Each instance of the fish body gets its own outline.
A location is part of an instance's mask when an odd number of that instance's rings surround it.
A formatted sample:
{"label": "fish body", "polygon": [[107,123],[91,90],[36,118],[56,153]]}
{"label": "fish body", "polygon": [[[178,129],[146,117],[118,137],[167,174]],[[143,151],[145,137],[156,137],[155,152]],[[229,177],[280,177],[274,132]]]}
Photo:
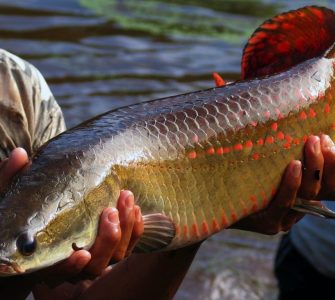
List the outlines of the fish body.
{"label": "fish body", "polygon": [[[301,159],[304,143],[309,135],[325,133],[335,138],[335,108],[334,59],[331,47],[327,53],[305,61],[287,70],[270,76],[243,80],[220,87],[151,101],[117,109],[99,116],[61,134],[42,146],[32,159],[32,163],[23,170],[0,199],[0,274],[9,275],[32,271],[50,265],[67,257],[72,253],[73,242],[78,247],[89,248],[95,239],[99,217],[102,209],[108,206],[115,207],[121,189],[129,189],[134,193],[136,202],[141,208],[145,224],[145,232],[136,250],[146,252],[179,248],[204,239],[243,218],[266,207],[275,192],[287,164],[293,159]],[[35,244],[33,253],[21,254],[23,250],[33,238]]]}

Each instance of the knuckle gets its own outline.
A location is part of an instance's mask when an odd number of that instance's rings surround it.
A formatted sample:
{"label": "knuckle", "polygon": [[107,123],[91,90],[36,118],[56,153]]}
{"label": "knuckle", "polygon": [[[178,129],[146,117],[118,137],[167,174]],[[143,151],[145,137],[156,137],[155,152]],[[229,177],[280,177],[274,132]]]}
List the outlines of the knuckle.
{"label": "knuckle", "polygon": [[133,217],[132,219],[131,217],[125,220],[121,220],[120,222],[120,226],[122,229],[123,230],[130,228],[132,228],[134,223]]}
{"label": "knuckle", "polygon": [[103,237],[103,243],[114,246],[114,245],[118,244],[121,240],[121,232],[120,228],[115,228],[107,233],[106,231]]}
{"label": "knuckle", "polygon": [[108,242],[112,244],[118,244],[121,240],[121,232],[122,231],[119,230],[115,231],[111,234],[108,237]]}
{"label": "knuckle", "polygon": [[295,192],[300,188],[301,182],[299,179],[295,179],[293,180],[289,180],[286,184],[286,189],[290,194]]}
{"label": "knuckle", "polygon": [[144,231],[144,229],[142,228],[134,230],[133,229],[132,238],[133,240],[138,241],[141,237]]}
{"label": "knuckle", "polygon": [[118,250],[113,256],[112,260],[115,262],[118,262],[122,260],[125,256],[125,251],[123,250]]}
{"label": "knuckle", "polygon": [[130,213],[125,216],[121,216],[120,221],[120,226],[122,229],[122,231],[126,229],[130,229],[134,226],[135,220],[134,215],[134,211],[131,211]]}

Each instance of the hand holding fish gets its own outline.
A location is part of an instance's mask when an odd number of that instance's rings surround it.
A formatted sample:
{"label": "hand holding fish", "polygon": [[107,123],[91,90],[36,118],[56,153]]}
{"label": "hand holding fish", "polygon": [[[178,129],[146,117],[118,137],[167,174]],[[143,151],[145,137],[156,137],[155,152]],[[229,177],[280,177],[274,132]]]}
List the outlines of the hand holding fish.
{"label": "hand holding fish", "polygon": [[134,199],[132,193],[128,191],[122,191],[118,200],[117,209],[113,208],[108,208],[104,209],[101,215],[98,233],[97,237],[93,245],[89,251],[79,249],[72,254],[68,259],[54,266],[49,267],[45,271],[41,271],[38,277],[44,278],[50,274],[52,278],[49,281],[53,282],[54,277],[60,277],[62,282],[67,279],[73,280],[78,274],[81,279],[90,278],[94,278],[102,274],[111,262],[118,262],[130,254],[133,248],[143,232],[143,222],[141,213],[139,207],[134,204]]}
{"label": "hand holding fish", "polygon": [[[117,207],[117,201],[122,189],[132,190],[143,214],[144,232],[133,251],[139,253],[171,250],[185,247],[203,240],[248,216],[266,209],[274,195],[280,193],[281,178],[288,164],[294,159],[301,160],[305,142],[311,134],[327,134],[333,139],[335,135],[335,68],[335,13],[327,8],[308,6],[295,11],[284,13],[265,22],[253,33],[244,49],[242,59],[242,80],[211,89],[158,99],[115,109],[87,121],[56,136],[34,152],[31,164],[21,172],[1,196],[1,255],[0,274],[4,276],[34,272],[52,265],[69,257],[74,248],[90,248],[96,239],[100,213],[106,207]],[[335,213],[312,202],[298,198],[292,209],[326,217],[335,217]],[[305,185],[302,174],[303,191],[310,194],[317,185]],[[313,178],[322,178],[321,168],[312,170]],[[297,30],[308,34],[308,38],[296,39]],[[310,175],[308,167],[303,174]],[[27,205],[22,207],[22,198]]]}
{"label": "hand holding fish", "polygon": [[[143,232],[143,223],[140,208],[134,204],[134,198],[131,192],[127,191],[122,191],[118,200],[117,209],[113,208],[105,208],[101,215],[98,234],[94,244],[89,251],[78,249],[67,259],[54,266],[50,267],[35,274],[29,278],[21,278],[17,280],[25,281],[26,290],[20,290],[20,293],[26,294],[34,283],[34,281],[43,279],[46,283],[58,284],[81,274],[80,277],[90,277],[99,275],[104,272],[110,261],[117,261],[121,260],[130,253]],[[21,148],[16,148],[11,154],[9,158],[0,163],[0,192],[5,188],[15,174],[26,165],[29,161],[26,151]],[[43,295],[50,290],[44,285],[36,288],[37,293]],[[13,291],[9,288],[8,295],[13,295]],[[65,288],[60,285],[60,289]]]}
{"label": "hand holding fish", "polygon": [[16,148],[11,152],[10,157],[0,162],[0,192],[2,192],[7,186],[13,176],[29,162],[29,159],[27,154],[25,150],[21,148]]}
{"label": "hand holding fish", "polygon": [[[119,198],[117,207],[119,215],[115,209],[106,208],[101,215],[98,235],[95,242],[90,251],[80,250],[76,251],[66,260],[56,265],[24,277],[17,277],[1,278],[0,285],[0,296],[9,298],[24,299],[33,287],[35,299],[76,299],[79,295],[85,299],[102,299],[106,296],[115,297],[127,295],[131,297],[140,294],[149,299],[154,298],[161,298],[168,294],[172,297],[177,290],[201,243],[174,251],[156,253],[144,256],[132,256],[130,260],[125,263],[118,264],[117,268],[106,267],[110,260],[116,261],[122,259],[125,255],[129,254],[139,238],[143,230],[143,223],[140,208],[133,203],[133,195],[128,191],[122,191]],[[26,152],[22,149],[15,149],[7,160],[0,163],[0,192],[10,181],[12,176],[29,162]],[[66,281],[83,271],[94,275],[102,273],[98,280],[83,280],[74,284]],[[37,279],[43,278],[45,282],[60,283],[60,277],[63,282],[53,289],[44,284],[34,285]],[[123,285],[132,285],[131,291]],[[117,226],[111,226],[110,218]],[[139,280],[138,273],[142,276],[144,280]],[[165,277],[160,273],[163,267]],[[147,276],[151,280],[146,280]]]}
{"label": "hand holding fish", "polygon": [[[287,167],[280,186],[276,194],[269,205],[265,209],[235,223],[231,228],[246,230],[267,234],[275,234],[281,231],[287,231],[299,220],[305,215],[303,213],[290,210],[297,198],[308,200],[321,199],[328,199],[328,197],[334,197],[335,185],[335,178],[334,174],[335,166],[335,149],[333,141],[326,135],[322,135],[320,138],[316,136],[310,136],[306,142],[304,149],[304,161],[303,165],[297,160],[292,161]],[[322,206],[321,202],[313,202],[314,205]]]}
{"label": "hand holding fish", "polygon": [[[84,271],[97,276],[103,271],[102,277],[97,281],[82,281],[77,284],[66,282],[51,290],[45,285],[35,286],[34,292],[38,299],[46,299],[51,295],[62,296],[66,294],[71,295],[69,299],[79,294],[89,299],[90,295],[117,293],[114,287],[112,291],[105,291],[111,289],[111,285],[105,283],[126,277],[130,279],[136,270],[147,268],[151,269],[147,273],[154,277],[156,266],[166,263],[171,266],[171,260],[183,258],[184,264],[178,267],[174,264],[174,275],[183,274],[179,276],[171,276],[178,279],[167,283],[176,290],[195,254],[199,245],[192,246],[187,249],[182,249],[175,251],[172,257],[169,252],[156,253],[145,257],[132,257],[128,264],[132,266],[130,272],[128,267],[121,263],[115,271],[109,268],[105,269],[111,258],[115,261],[120,260],[131,251],[143,230],[143,224],[140,210],[138,206],[134,205],[133,195],[128,191],[122,191],[118,201],[117,210],[110,208],[105,209],[101,216],[98,236],[90,252],[83,250],[76,251],[66,260],[54,266],[36,273],[31,277],[42,276],[46,280],[50,278],[60,278],[64,281]],[[270,234],[288,230],[303,214],[289,210],[298,195],[307,199],[313,199],[318,195],[327,193],[335,190],[335,179],[331,172],[335,167],[335,159],[334,144],[328,136],[323,135],[319,138],[315,136],[309,137],[304,148],[305,158],[303,169],[300,161],[292,161],[287,168],[278,191],[267,208],[236,223],[234,228]],[[0,183],[2,188],[9,182],[11,177],[27,163],[28,159],[24,150],[15,148],[9,159],[0,164]],[[29,291],[29,284],[20,282],[20,286],[27,286],[25,292]],[[20,280],[21,276],[4,280]],[[9,290],[7,295],[13,295],[13,291]],[[156,264],[158,258],[160,263]]]}

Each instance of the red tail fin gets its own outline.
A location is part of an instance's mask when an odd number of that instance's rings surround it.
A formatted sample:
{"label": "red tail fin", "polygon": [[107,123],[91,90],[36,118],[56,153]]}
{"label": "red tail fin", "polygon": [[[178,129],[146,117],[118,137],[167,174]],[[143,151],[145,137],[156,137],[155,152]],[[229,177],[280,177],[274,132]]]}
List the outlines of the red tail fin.
{"label": "red tail fin", "polygon": [[[308,6],[303,8],[281,14],[263,23],[253,34],[250,38],[244,49],[242,60],[242,78],[245,79],[263,76],[283,71],[305,60],[323,55],[332,46],[335,41],[335,13],[330,9],[314,6]],[[331,56],[335,51],[332,49],[327,52],[326,56]]]}

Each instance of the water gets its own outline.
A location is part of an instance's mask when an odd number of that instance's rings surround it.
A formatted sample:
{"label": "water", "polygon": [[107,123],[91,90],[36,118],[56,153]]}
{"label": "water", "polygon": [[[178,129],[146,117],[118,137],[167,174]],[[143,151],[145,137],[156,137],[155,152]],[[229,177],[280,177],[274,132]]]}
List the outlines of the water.
{"label": "water", "polygon": [[[227,1],[175,0],[169,1],[103,0],[0,0],[0,41],[2,47],[28,60],[41,70],[63,110],[68,128],[84,120],[113,108],[160,97],[212,87],[211,72],[219,72],[225,79],[232,80],[239,78],[241,53],[247,38],[259,24],[267,18],[283,11],[315,3],[315,1],[276,1],[272,0],[254,1]],[[199,299],[275,299],[277,290],[272,271],[272,261],[279,236],[270,237],[234,230],[228,230],[215,236],[204,243],[175,299],[180,300]],[[335,9],[334,1],[317,1],[318,5],[324,5]]]}

